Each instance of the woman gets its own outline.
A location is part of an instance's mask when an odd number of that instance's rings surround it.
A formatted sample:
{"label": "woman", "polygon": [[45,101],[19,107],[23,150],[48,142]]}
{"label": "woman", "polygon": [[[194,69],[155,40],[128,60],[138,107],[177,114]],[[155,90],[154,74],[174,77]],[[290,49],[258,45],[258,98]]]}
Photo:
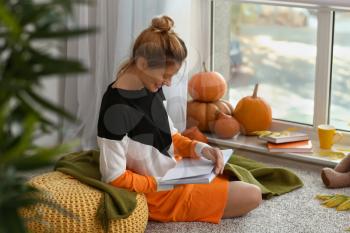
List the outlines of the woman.
{"label": "woman", "polygon": [[[162,90],[163,85],[170,86],[173,77],[180,68],[187,55],[187,50],[185,44],[172,30],[174,24],[172,19],[166,16],[162,16],[153,19],[150,27],[146,29],[139,35],[134,44],[131,57],[126,64],[122,66],[117,75],[116,81],[109,85],[102,100],[98,124],[98,143],[100,150],[100,168],[103,181],[118,187],[145,194],[148,202],[150,220],[166,222],[171,221],[199,221],[219,223],[221,218],[229,218],[243,215],[257,207],[261,201],[261,190],[256,186],[238,181],[230,182],[222,174],[224,166],[220,150],[182,136],[174,127],[163,105],[164,98]],[[215,162],[215,171],[219,176],[210,184],[198,184],[178,185],[169,190],[161,190],[156,181],[165,174],[167,170],[175,166],[177,156],[196,158],[202,156]]]}

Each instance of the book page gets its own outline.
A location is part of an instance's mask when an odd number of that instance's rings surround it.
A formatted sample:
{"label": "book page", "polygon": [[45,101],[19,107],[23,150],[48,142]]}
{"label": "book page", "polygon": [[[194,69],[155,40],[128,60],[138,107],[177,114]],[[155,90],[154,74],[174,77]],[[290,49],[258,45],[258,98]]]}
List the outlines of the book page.
{"label": "book page", "polygon": [[[206,175],[211,175],[209,174],[213,173],[214,166],[213,162],[204,158],[196,159],[190,159],[187,158],[180,160],[175,167],[171,169],[166,173],[164,177],[161,178],[161,181],[168,181],[172,180],[188,178],[193,177],[198,177]],[[225,150],[221,150],[221,151],[223,155],[224,163],[226,164],[231,155],[232,155],[233,151],[232,149],[229,149]]]}
{"label": "book page", "polygon": [[182,178],[190,177],[207,174],[211,172],[212,171],[214,167],[213,162],[204,158],[196,159],[192,159],[184,158],[177,163],[176,167],[173,168],[169,170],[161,180],[163,181]]}

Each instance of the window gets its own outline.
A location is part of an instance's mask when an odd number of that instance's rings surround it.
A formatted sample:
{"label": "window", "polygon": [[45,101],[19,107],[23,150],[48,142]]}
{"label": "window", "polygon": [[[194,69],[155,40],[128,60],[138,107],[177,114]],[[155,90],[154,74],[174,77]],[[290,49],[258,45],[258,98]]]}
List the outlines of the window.
{"label": "window", "polygon": [[350,130],[350,84],[350,29],[350,13],[346,12],[335,12],[334,35],[333,58],[332,72],[331,91],[330,119],[330,123],[337,128],[345,130]]}
{"label": "window", "polygon": [[[235,104],[243,97],[251,94],[255,83],[260,83],[260,95],[272,106],[274,118],[312,125],[313,120],[315,71],[316,55],[317,17],[315,11],[301,8],[274,6],[248,3],[238,4],[231,1],[216,1],[215,12],[221,12],[215,19],[214,29],[221,30],[219,26],[229,19],[226,26],[229,30],[224,40],[216,38],[214,45],[214,51],[223,51],[216,54],[214,58],[215,70],[225,74],[228,78],[229,86],[228,99]],[[225,10],[227,14],[220,14]]]}
{"label": "window", "polygon": [[[322,7],[293,3],[293,1],[262,1],[258,3],[253,1],[213,0],[212,9],[213,13],[212,24],[212,59],[213,69],[223,74],[228,83],[229,90],[225,98],[235,105],[240,98],[252,94],[255,83],[260,83],[259,95],[267,101],[272,107],[274,120],[282,120],[287,124],[291,122],[306,126],[314,126],[320,124],[329,123],[342,130],[350,130],[350,76],[350,45],[350,14],[337,6]],[[322,3],[326,1],[313,1]]]}

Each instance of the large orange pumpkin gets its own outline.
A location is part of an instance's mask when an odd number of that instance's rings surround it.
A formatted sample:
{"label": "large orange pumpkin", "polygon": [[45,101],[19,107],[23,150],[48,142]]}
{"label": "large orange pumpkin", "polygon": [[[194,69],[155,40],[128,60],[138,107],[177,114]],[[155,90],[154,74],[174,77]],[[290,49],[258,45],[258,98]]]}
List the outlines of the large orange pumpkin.
{"label": "large orange pumpkin", "polygon": [[258,84],[256,84],[254,90],[253,95],[242,98],[237,104],[233,115],[239,122],[241,125],[241,132],[246,135],[251,135],[255,131],[259,131],[266,130],[271,127],[272,119],[272,113],[270,105],[265,101],[261,98],[257,96],[258,88]]}
{"label": "large orange pumpkin", "polygon": [[221,74],[217,72],[211,72],[207,71],[206,67],[204,62],[203,64],[204,71],[193,75],[191,79],[188,84],[188,91],[193,100],[197,100],[203,102],[210,102],[217,101],[222,98],[225,93],[227,89],[227,85],[225,80]]}
{"label": "large orange pumpkin", "polygon": [[214,123],[216,119],[216,115],[217,111],[221,112],[228,115],[232,115],[234,110],[231,104],[224,100],[218,100],[218,101],[206,103],[207,102],[191,101],[187,102],[187,128],[191,127],[196,126],[203,132],[213,132]]}

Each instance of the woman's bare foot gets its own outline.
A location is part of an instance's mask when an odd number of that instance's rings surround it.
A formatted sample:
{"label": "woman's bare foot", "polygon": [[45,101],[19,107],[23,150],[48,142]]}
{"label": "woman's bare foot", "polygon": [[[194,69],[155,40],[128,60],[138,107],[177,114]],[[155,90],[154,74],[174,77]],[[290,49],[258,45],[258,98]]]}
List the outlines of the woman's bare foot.
{"label": "woman's bare foot", "polygon": [[350,172],[342,173],[330,168],[323,168],[321,173],[321,177],[326,187],[331,188],[336,188],[349,187],[350,185]]}

